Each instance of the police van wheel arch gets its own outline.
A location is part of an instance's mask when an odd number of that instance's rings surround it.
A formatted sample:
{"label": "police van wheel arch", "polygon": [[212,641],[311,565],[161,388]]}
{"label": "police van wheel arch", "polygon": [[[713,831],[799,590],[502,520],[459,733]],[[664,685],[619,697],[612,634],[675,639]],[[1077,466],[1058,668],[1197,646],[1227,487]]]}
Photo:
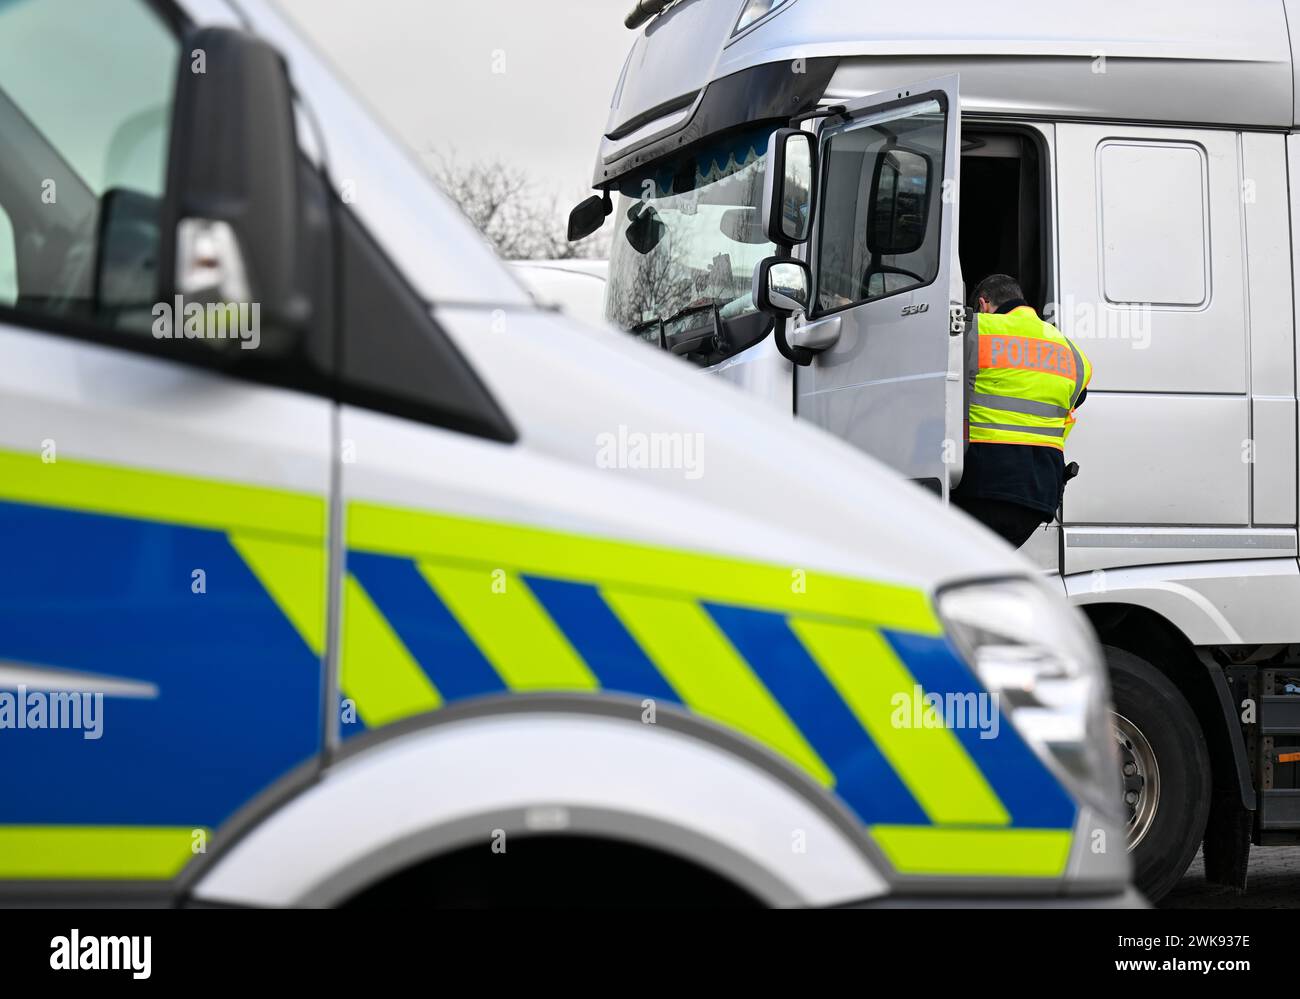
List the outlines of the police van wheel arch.
{"label": "police van wheel arch", "polygon": [[1115,711],[1114,721],[1127,810],[1130,818],[1130,845],[1136,885],[1154,902],[1172,889],[1193,859],[1203,837],[1210,803],[1210,759],[1198,720],[1183,695],[1165,675],[1147,661],[1125,650],[1108,646],[1104,648],[1110,675]]}
{"label": "police van wheel arch", "polygon": [[888,868],[835,800],[775,755],[689,715],[660,708],[654,725],[639,721],[639,703],[620,697],[513,696],[450,707],[367,737],[366,745],[350,746],[315,782],[229,845],[194,882],[188,897],[192,902],[263,906],[330,906],[414,865],[474,844],[508,851],[511,837],[545,834],[613,839],[676,854],[720,875],[769,905],[830,905],[886,895]]}

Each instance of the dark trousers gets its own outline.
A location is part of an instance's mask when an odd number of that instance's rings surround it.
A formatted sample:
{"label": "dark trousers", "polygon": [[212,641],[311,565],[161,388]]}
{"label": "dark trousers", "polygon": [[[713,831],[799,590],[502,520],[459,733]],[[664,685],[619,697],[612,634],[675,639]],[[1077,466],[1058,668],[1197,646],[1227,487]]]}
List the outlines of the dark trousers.
{"label": "dark trousers", "polygon": [[978,498],[964,499],[955,494],[952,498],[954,504],[1017,548],[1024,544],[1040,525],[1050,519],[1049,515],[1022,505],[1003,501]]}

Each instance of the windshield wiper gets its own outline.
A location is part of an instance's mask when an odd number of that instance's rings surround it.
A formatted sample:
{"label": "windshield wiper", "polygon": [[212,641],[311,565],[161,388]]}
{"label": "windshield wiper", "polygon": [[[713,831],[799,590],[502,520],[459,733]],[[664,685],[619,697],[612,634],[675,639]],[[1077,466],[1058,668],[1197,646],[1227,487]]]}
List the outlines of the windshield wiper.
{"label": "windshield wiper", "polygon": [[[725,346],[726,341],[719,309],[720,298],[685,306],[667,318],[655,317],[632,326],[628,332],[638,334],[657,326],[659,331],[659,347],[678,355],[688,354],[696,351],[708,340],[712,339],[719,349]],[[714,316],[710,332],[702,332],[699,327],[680,331],[670,337],[666,332],[666,327],[691,315],[708,311]]]}
{"label": "windshield wiper", "polygon": [[707,341],[712,341],[715,349],[722,349],[726,343],[723,331],[718,299],[712,299],[707,302],[688,306],[680,310],[664,322],[665,326],[697,313],[711,312],[713,321],[710,328],[696,327],[682,330],[671,336],[661,336],[663,348],[677,355],[686,355],[700,350]]}
{"label": "windshield wiper", "polygon": [[709,300],[686,306],[664,320],[665,325],[676,322],[694,313],[715,309],[721,300],[717,299],[709,299]]}
{"label": "windshield wiper", "polygon": [[662,349],[666,349],[664,325],[664,320],[660,317],[654,317],[654,318],[635,324],[629,328],[629,333],[635,335],[639,335],[655,327],[658,327],[658,346]]}

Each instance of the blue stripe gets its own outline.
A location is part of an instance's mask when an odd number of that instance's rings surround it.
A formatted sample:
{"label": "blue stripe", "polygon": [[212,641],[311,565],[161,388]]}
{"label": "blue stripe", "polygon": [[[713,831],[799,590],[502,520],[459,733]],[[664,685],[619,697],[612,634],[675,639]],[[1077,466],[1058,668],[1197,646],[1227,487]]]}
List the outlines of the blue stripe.
{"label": "blue stripe", "polygon": [[[983,739],[977,727],[956,728],[956,735],[1010,814],[1013,826],[1035,828],[1071,828],[1077,811],[1071,797],[1022,738],[1006,715],[1002,713],[997,738]],[[916,679],[927,692],[941,695],[988,692],[945,640],[901,632],[884,631],[884,635]]]}
{"label": "blue stripe", "polygon": [[454,616],[422,576],[412,560],[374,554],[349,551],[346,556],[348,569],[360,583],[445,700],[449,701],[506,690],[504,682]]}
{"label": "blue stripe", "polygon": [[[0,501],[0,660],[104,675],[156,685],[156,698],[103,697],[101,739],[85,739],[78,730],[0,729],[0,824],[187,825],[215,827],[271,782],[321,749],[322,665],[221,532]],[[205,572],[206,593],[192,593],[192,572]]]}
{"label": "blue stripe", "polygon": [[705,607],[835,776],[837,794],[868,824],[930,825],[925,812],[780,614],[706,603]]}
{"label": "blue stripe", "polygon": [[605,690],[631,693],[680,704],[680,698],[610,608],[594,586],[533,576],[524,576],[525,582],[598,679]]}

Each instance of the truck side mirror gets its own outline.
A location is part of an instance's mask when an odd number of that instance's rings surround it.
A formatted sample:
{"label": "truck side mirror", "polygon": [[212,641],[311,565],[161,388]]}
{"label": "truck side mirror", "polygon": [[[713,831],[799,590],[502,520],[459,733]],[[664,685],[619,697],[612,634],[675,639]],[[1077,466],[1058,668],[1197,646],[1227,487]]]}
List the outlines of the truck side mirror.
{"label": "truck side mirror", "polygon": [[161,211],[160,292],[165,303],[179,296],[188,304],[238,306],[245,303],[260,316],[260,346],[276,355],[289,350],[312,320],[313,298],[303,236],[304,221],[292,88],[284,61],[271,45],[235,29],[203,27],[187,36],[178,72],[170,144],[166,193]]}
{"label": "truck side mirror", "polygon": [[585,238],[601,228],[605,219],[613,212],[612,199],[607,190],[601,195],[592,195],[573,208],[569,217],[567,231],[568,242],[575,242]]}
{"label": "truck side mirror", "polygon": [[765,164],[763,204],[763,227],[767,240],[779,246],[788,247],[805,242],[810,237],[815,191],[815,166],[816,152],[812,135],[796,129],[784,128],[775,131],[769,141]]}
{"label": "truck side mirror", "polygon": [[811,278],[808,265],[802,261],[788,258],[771,257],[761,261],[755,272],[752,292],[754,302],[759,310],[779,318],[789,318],[796,313],[806,313],[810,300]]}

